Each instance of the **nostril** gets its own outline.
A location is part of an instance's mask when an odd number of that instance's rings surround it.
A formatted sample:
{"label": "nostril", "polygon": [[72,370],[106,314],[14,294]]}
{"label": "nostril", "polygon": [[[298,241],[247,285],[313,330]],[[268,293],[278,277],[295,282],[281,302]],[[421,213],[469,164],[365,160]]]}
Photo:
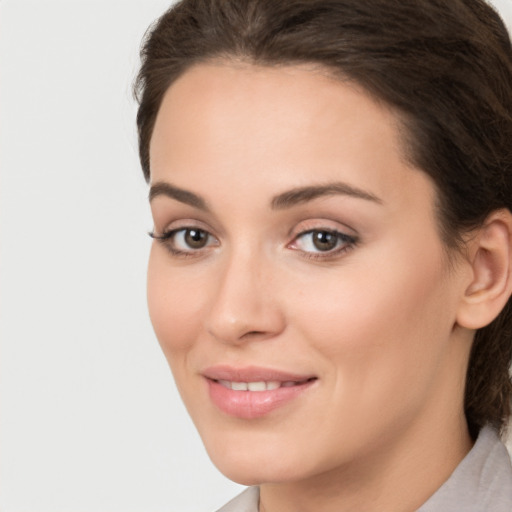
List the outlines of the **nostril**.
{"label": "nostril", "polygon": [[263,331],[249,331],[242,336],[242,338],[247,338],[261,336],[267,334]]}

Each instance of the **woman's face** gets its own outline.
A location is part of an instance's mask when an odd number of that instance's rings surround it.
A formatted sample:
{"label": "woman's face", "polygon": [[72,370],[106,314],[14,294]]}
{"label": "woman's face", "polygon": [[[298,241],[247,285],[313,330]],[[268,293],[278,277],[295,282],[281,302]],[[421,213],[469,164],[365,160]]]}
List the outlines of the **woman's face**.
{"label": "woman's face", "polygon": [[170,87],[161,106],[151,142],[151,204],[156,238],[151,249],[148,277],[149,310],[156,334],[173,372],[180,393],[214,463],[231,479],[247,484],[300,480],[374,458],[440,426],[462,414],[463,385],[469,342],[456,326],[457,307],[462,290],[462,273],[450,267],[438,233],[434,209],[435,191],[429,178],[406,161],[402,153],[396,116],[352,84],[336,81],[315,70],[302,67],[262,68],[248,65],[220,63],[195,66]]}

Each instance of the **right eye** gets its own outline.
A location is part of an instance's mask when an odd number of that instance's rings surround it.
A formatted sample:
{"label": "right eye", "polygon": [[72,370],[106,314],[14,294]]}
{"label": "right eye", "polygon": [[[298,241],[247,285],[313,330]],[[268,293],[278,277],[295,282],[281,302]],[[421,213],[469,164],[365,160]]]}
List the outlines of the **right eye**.
{"label": "right eye", "polygon": [[164,244],[173,254],[190,254],[205,248],[218,245],[218,241],[207,231],[196,227],[183,228],[175,229],[165,232],[161,235],[156,235],[150,232],[150,236]]}

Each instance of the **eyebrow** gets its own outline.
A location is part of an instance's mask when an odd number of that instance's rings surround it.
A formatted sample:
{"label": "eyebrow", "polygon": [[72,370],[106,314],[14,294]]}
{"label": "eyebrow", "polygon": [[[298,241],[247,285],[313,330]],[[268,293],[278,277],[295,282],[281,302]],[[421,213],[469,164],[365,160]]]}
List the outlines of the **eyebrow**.
{"label": "eyebrow", "polygon": [[271,205],[273,209],[286,209],[315,199],[320,197],[332,195],[344,195],[374,202],[378,204],[383,204],[382,200],[372,193],[342,182],[335,182],[323,185],[315,186],[308,186],[296,188],[278,195],[272,200]]}
{"label": "eyebrow", "polygon": [[[323,185],[299,187],[282,193],[274,197],[271,202],[271,208],[275,210],[280,210],[285,209],[314,200],[320,197],[332,195],[343,195],[374,202],[378,204],[383,204],[382,200],[372,193],[342,182],[336,182]],[[207,212],[210,210],[205,200],[200,196],[190,191],[182,189],[166,182],[158,182],[151,186],[149,194],[150,203],[154,198],[162,195]]]}
{"label": "eyebrow", "polygon": [[206,201],[198,195],[192,192],[180,188],[165,182],[158,182],[150,187],[149,196],[150,203],[154,198],[162,195],[176,200],[180,202],[205,211],[209,211]]}

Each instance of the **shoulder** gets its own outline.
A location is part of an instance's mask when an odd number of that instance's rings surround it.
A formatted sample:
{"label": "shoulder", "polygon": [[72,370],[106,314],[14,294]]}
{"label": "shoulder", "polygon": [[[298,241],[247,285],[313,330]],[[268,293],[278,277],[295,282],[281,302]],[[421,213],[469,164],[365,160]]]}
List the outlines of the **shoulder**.
{"label": "shoulder", "polygon": [[218,512],[258,512],[259,502],[259,487],[249,487],[217,511]]}

